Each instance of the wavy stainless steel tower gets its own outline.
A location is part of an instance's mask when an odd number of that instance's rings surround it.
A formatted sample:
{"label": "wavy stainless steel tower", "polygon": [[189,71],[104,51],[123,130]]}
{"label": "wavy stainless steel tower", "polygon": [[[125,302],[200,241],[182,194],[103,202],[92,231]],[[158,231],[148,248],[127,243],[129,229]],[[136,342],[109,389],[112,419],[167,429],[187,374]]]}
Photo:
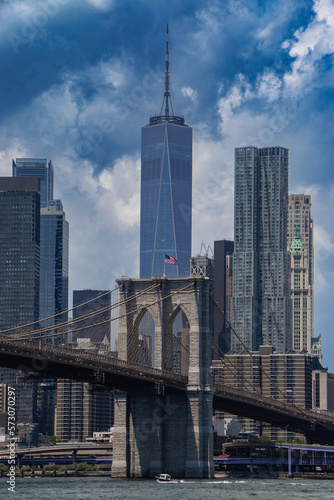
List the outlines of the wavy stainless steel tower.
{"label": "wavy stainless steel tower", "polygon": [[257,148],[253,147],[244,147],[235,149],[235,235],[233,265],[233,282],[232,319],[234,327],[240,339],[232,338],[232,351],[237,352],[243,351],[245,345],[249,350],[258,350],[261,344],[275,346],[277,354],[287,352],[292,348],[290,281],[290,257],[287,251],[288,189],[288,149],[280,147]]}
{"label": "wavy stainless steel tower", "polygon": [[[175,115],[173,108],[170,91],[169,54],[169,31],[167,27],[165,89],[160,114],[151,117],[148,124],[142,128],[141,173],[141,205],[140,228],[140,278],[149,278],[156,275],[165,275],[169,277],[186,276],[190,275],[191,236],[192,176],[192,128],[185,124],[184,117]],[[175,258],[174,265],[165,262],[165,255]]]}

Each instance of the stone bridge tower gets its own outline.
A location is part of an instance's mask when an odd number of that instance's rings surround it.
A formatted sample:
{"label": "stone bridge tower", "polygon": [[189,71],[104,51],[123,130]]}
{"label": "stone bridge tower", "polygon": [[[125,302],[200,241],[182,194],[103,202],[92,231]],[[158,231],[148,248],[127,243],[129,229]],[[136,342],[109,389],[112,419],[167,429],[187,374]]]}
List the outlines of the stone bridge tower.
{"label": "stone bridge tower", "polygon": [[204,277],[175,278],[158,277],[150,279],[119,279],[121,308],[118,342],[118,358],[133,362],[138,362],[138,335],[140,322],[146,312],[150,313],[154,321],[154,368],[171,371],[172,363],[172,328],[174,320],[179,312],[183,311],[189,321],[189,367],[186,392],[167,389],[162,385],[153,389],[150,393],[138,390],[115,394],[115,413],[114,446],[112,472],[112,477],[151,477],[160,472],[166,472],[176,477],[210,478],[214,476],[212,415],[213,389],[211,385],[210,369],[209,288],[212,281]]}

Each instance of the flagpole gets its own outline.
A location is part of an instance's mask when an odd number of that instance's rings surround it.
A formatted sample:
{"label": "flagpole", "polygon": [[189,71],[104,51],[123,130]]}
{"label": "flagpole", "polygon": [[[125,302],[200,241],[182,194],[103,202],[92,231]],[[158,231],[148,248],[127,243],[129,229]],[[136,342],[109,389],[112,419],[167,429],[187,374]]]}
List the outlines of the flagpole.
{"label": "flagpole", "polygon": [[166,276],[165,273],[165,254],[164,257],[164,278]]}

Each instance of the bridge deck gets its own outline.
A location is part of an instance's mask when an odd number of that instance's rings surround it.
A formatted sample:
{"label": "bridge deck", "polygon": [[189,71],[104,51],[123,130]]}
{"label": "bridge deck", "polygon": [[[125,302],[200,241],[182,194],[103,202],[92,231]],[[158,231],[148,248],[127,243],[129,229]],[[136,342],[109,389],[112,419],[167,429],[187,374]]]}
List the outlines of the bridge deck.
{"label": "bridge deck", "polygon": [[[151,390],[158,392],[162,387],[168,391],[177,392],[186,392],[188,378],[185,376],[117,359],[111,356],[42,343],[41,341],[15,340],[5,337],[0,337],[0,366],[18,369],[38,377],[66,378],[104,385],[110,388],[128,391],[134,390],[139,391]],[[295,406],[284,402],[232,387],[216,385],[213,405],[216,409],[270,423],[283,428],[288,425],[290,430],[312,433],[314,437],[314,442],[334,444],[334,418],[308,410],[299,409]]]}

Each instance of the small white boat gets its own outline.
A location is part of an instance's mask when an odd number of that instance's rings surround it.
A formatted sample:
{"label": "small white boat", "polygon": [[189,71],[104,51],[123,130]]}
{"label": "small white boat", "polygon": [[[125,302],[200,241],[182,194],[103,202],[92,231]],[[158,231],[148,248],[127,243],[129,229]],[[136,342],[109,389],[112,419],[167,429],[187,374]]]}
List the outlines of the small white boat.
{"label": "small white boat", "polygon": [[168,474],[162,473],[155,476],[156,481],[160,483],[175,483],[179,481],[173,481],[170,475]]}

